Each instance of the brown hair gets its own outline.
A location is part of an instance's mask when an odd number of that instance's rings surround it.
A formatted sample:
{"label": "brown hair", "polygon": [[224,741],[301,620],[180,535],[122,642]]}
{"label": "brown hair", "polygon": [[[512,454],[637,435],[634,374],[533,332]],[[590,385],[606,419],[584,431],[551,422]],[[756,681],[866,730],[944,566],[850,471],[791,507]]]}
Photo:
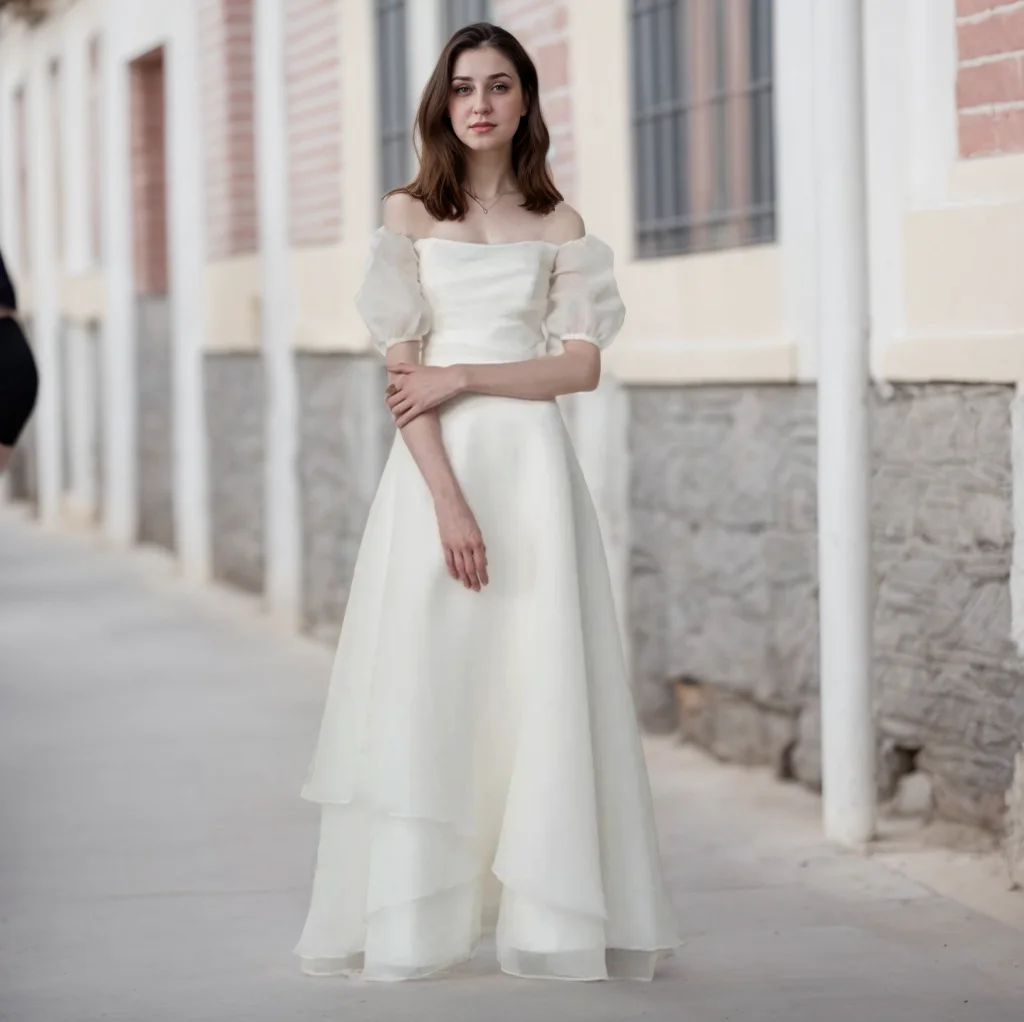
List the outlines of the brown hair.
{"label": "brown hair", "polygon": [[484,21],[461,29],[454,34],[443,50],[423,92],[416,119],[417,152],[420,162],[418,173],[412,182],[389,193],[404,193],[420,201],[431,217],[437,221],[462,219],[467,211],[467,199],[464,191],[467,165],[465,147],[455,134],[448,117],[448,109],[452,75],[456,60],[466,50],[491,47],[505,55],[516,68],[527,109],[512,140],[512,167],[524,199],[522,206],[530,212],[549,214],[563,198],[554,183],[546,161],[551,138],[540,109],[538,75],[534,64],[518,40],[506,30]]}

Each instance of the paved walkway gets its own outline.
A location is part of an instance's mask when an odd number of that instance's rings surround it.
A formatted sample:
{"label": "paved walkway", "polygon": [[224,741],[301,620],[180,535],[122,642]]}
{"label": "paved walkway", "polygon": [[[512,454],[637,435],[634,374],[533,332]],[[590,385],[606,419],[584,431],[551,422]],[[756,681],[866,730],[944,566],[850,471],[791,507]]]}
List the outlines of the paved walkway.
{"label": "paved walkway", "polygon": [[489,946],[456,977],[395,986],[302,977],[290,953],[303,919],[315,848],[316,810],[298,798],[324,692],[331,651],[281,635],[245,602],[185,587],[159,558],[101,550],[87,538],[49,535],[0,508],[0,1019],[16,1022],[199,1022],[303,1022],[307,1020],[481,1022],[675,1020],[715,1022],[1018,1022],[1024,1019],[1024,934],[933,893],[880,863],[830,849],[820,839],[815,798],[753,772],[723,768],[663,740],[650,743],[651,769],[671,887],[688,943],[651,985],[520,982],[497,973]]}

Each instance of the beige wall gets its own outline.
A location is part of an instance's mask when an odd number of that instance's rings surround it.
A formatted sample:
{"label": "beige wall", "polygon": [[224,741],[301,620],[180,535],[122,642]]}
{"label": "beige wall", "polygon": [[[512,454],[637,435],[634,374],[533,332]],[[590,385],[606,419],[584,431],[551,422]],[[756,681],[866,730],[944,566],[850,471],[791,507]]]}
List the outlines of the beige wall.
{"label": "beige wall", "polygon": [[1024,236],[1024,156],[1007,156],[958,161],[951,169],[947,203],[907,212],[903,223],[905,246],[906,337],[895,338],[885,349],[881,372],[891,379],[1014,382],[1024,379],[1024,277],[1021,247]]}

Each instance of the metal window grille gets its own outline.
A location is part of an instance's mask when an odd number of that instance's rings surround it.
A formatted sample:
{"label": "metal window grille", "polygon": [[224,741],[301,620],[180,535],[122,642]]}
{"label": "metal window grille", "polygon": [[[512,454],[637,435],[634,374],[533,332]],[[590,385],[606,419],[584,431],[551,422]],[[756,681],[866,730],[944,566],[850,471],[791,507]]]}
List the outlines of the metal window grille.
{"label": "metal window grille", "polygon": [[443,9],[443,22],[442,26],[445,40],[449,39],[457,30],[470,24],[493,21],[492,5],[491,0],[444,0]]}
{"label": "metal window grille", "polygon": [[773,241],[776,232],[772,98],[773,84],[772,55],[773,15],[772,0],[632,0],[630,15],[633,141],[635,180],[636,251],[639,258],[704,251]]}
{"label": "metal window grille", "polygon": [[382,194],[406,183],[410,175],[411,135],[411,121],[408,92],[406,38],[406,0],[376,0],[376,24],[379,132],[379,180]]}

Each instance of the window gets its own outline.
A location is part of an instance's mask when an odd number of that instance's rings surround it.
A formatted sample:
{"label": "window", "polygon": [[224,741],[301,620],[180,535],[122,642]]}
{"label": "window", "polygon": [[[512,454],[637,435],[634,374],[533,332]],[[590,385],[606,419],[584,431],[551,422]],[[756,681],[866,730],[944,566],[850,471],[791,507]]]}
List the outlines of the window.
{"label": "window", "polygon": [[477,22],[493,22],[492,6],[490,0],[443,0],[443,27],[444,43],[459,29]]}
{"label": "window", "polygon": [[407,183],[410,174],[411,134],[412,125],[408,99],[406,36],[406,0],[376,0],[376,24],[379,126],[379,181],[382,194]]}
{"label": "window", "polygon": [[772,98],[772,0],[633,0],[630,15],[633,141],[637,257],[650,257],[704,251],[772,241],[775,237],[774,170]]}

